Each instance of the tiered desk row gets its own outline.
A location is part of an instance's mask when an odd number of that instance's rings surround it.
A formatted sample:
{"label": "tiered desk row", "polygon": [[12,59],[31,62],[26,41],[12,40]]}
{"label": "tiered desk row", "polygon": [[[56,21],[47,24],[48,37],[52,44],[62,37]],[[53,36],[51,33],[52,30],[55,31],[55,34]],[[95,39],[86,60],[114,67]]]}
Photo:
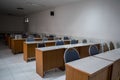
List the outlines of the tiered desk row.
{"label": "tiered desk row", "polygon": [[[14,54],[21,53],[23,52],[23,42],[25,42],[26,38],[21,38],[23,39],[11,39],[11,49]],[[39,38],[34,38],[36,42],[37,41],[41,41],[43,39]]]}
{"label": "tiered desk row", "polygon": [[[23,42],[25,42],[26,38],[17,39],[11,38],[13,37],[8,37],[8,45],[10,49],[11,49],[14,54],[21,53],[23,52]],[[34,38],[36,42],[37,41],[42,41],[42,38]],[[48,38],[48,40],[53,40],[53,38]]]}
{"label": "tiered desk row", "polygon": [[65,64],[66,68],[66,80],[120,80],[120,49],[114,49],[116,50],[112,50],[104,53],[101,53],[97,55],[88,57],[81,59],[71,62]]}
{"label": "tiered desk row", "polygon": [[[55,46],[55,42],[57,41],[53,40],[50,40],[48,41],[43,41],[45,42],[41,41],[37,41],[29,42],[24,42],[23,49],[24,55],[24,59],[27,63],[27,61],[35,58],[35,48],[37,48],[37,44],[39,43],[43,43],[47,46],[45,47],[54,46]],[[70,44],[70,40],[64,40],[64,44]]]}
{"label": "tiered desk row", "polygon": [[44,77],[46,71],[47,71],[51,69],[56,68],[64,69],[65,65],[64,61],[64,57],[63,59],[64,55],[65,49],[72,47],[76,48],[80,54],[81,58],[83,58],[89,56],[89,51],[88,53],[89,49],[89,46],[92,45],[97,45],[99,48],[99,44],[95,43],[97,44],[93,43],[88,43],[90,44],[84,43],[81,43],[77,44],[73,44],[58,46],[47,47],[41,48],[36,48],[36,72],[42,77]]}
{"label": "tiered desk row", "polygon": [[117,49],[113,50],[103,53],[96,55],[95,56],[95,57],[106,60],[112,62],[113,62],[112,67],[112,71],[111,80],[120,80],[120,49]]}
{"label": "tiered desk row", "polygon": [[[24,52],[23,57],[24,55],[24,60],[27,62],[29,59],[36,58],[36,72],[42,77],[44,77],[46,71],[56,68],[62,69],[62,70],[66,69],[66,80],[120,80],[120,49],[116,49],[112,50],[102,53],[92,56],[89,55],[89,49],[90,45],[95,45],[99,48],[98,49],[100,48],[100,44],[98,43],[86,43],[70,44],[70,40],[66,40],[64,41],[65,45],[57,46],[55,46],[55,40],[51,39],[48,41],[43,42],[45,43],[46,47],[41,48],[37,48],[37,44],[39,43],[43,43],[42,39],[40,38],[35,38],[35,41],[31,42],[25,42],[25,38],[21,39],[14,39],[10,37],[9,36],[8,41],[9,48],[11,48],[13,53],[15,54],[17,53]],[[78,50],[81,59],[77,60],[67,63],[64,62],[64,53],[67,48],[70,48],[73,47]]]}

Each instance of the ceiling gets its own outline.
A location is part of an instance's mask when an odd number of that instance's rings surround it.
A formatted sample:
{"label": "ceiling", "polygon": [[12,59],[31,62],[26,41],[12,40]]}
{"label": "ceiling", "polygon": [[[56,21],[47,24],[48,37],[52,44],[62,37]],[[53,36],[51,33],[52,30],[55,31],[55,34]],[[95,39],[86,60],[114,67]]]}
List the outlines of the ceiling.
{"label": "ceiling", "polygon": [[[0,13],[6,14],[19,15],[25,15],[36,12],[51,8],[53,8],[57,6],[63,5],[79,1],[81,0],[0,0]],[[23,8],[23,10],[20,10],[16,8]]]}

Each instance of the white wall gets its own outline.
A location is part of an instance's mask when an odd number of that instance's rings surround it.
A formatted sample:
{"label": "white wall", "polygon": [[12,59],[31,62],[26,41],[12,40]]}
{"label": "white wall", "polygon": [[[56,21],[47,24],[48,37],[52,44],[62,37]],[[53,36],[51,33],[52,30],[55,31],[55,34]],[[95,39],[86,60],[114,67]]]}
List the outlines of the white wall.
{"label": "white wall", "polygon": [[[57,7],[53,9],[42,11],[44,12],[39,12],[35,14],[29,15],[30,22],[29,25],[29,31],[31,32],[46,33],[50,33],[54,34],[63,35],[77,36],[91,38],[99,39],[116,41],[120,41],[120,36],[119,38],[120,32],[120,1],[118,0],[88,0],[84,0],[78,3],[74,3],[62,6]],[[54,10],[55,14],[55,16],[50,16],[50,11],[53,10]]]}
{"label": "white wall", "polygon": [[19,16],[21,17],[17,16],[13,16],[0,14],[0,32],[24,32],[25,31],[24,24],[24,17]]}

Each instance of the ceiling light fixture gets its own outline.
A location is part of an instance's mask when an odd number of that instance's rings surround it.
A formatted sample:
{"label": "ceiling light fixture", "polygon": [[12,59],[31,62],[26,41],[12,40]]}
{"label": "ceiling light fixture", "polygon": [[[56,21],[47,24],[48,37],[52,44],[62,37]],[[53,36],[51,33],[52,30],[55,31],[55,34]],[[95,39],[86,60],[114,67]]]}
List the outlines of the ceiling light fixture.
{"label": "ceiling light fixture", "polygon": [[25,9],[20,7],[18,8],[16,9],[18,10],[23,10]]}

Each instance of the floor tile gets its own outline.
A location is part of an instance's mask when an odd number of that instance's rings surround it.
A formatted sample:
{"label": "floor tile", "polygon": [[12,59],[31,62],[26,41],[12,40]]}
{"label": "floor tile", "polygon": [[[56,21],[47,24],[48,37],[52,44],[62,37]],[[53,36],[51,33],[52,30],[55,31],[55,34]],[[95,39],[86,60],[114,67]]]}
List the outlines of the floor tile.
{"label": "floor tile", "polygon": [[[53,80],[62,76],[66,73],[65,72],[58,69],[54,69],[47,72],[46,71],[46,76],[45,74],[44,78],[40,77],[36,72],[36,61],[34,60],[35,61],[25,62],[23,59],[23,53],[18,54],[14,55],[8,47],[0,43],[0,80]],[[63,79],[64,78],[60,79],[63,80]]]}

